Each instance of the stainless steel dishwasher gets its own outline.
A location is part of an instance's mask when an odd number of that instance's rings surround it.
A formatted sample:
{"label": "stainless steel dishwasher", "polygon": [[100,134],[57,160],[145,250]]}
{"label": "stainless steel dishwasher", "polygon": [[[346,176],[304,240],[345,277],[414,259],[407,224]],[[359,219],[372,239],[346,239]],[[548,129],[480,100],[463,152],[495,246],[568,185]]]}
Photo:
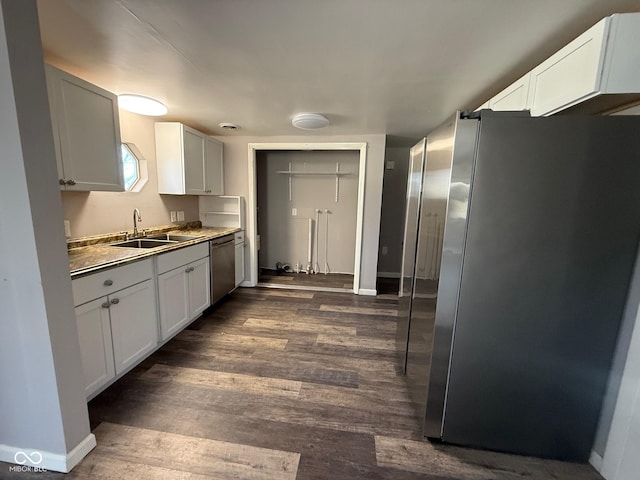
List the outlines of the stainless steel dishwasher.
{"label": "stainless steel dishwasher", "polygon": [[228,293],[235,288],[235,258],[234,235],[228,235],[215,239],[210,242],[211,289],[211,304],[215,304]]}

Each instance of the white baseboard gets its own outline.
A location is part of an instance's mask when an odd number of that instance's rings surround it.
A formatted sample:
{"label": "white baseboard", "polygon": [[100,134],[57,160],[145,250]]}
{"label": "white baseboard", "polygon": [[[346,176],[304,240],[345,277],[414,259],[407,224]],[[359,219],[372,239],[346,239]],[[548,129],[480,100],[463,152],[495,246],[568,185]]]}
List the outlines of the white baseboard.
{"label": "white baseboard", "polygon": [[398,272],[378,272],[377,275],[377,277],[382,278],[392,278],[394,279],[402,277],[400,276],[402,275]]}
{"label": "white baseboard", "polygon": [[603,459],[601,455],[600,455],[596,452],[592,450],[590,455],[589,462],[598,472],[601,472],[603,463]]}
{"label": "white baseboard", "polygon": [[375,289],[364,289],[360,288],[358,292],[359,295],[372,296],[376,296],[377,294],[377,290]]}
{"label": "white baseboard", "polygon": [[94,435],[90,433],[72,450],[66,454],[60,454],[27,448],[22,448],[5,445],[0,445],[0,461],[10,463],[15,465],[8,468],[11,470],[20,468],[24,471],[53,471],[65,473],[69,473],[97,444]]}

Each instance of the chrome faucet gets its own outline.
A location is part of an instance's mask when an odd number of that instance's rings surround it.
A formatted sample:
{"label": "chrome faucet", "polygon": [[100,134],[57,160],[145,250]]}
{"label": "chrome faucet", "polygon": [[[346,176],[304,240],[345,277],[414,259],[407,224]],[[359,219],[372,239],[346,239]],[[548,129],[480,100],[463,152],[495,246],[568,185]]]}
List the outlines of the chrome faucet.
{"label": "chrome faucet", "polygon": [[141,222],[142,221],[140,212],[138,208],[133,209],[133,223],[134,227],[133,230],[133,234],[134,238],[138,238],[138,231],[137,222]]}

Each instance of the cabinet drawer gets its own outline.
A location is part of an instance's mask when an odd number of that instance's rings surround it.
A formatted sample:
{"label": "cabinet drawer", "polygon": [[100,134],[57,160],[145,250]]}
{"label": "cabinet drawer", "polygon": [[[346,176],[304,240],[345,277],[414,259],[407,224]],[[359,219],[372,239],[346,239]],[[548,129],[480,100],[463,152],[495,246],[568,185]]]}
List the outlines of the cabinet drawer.
{"label": "cabinet drawer", "polygon": [[152,259],[149,258],[144,260],[102,271],[73,280],[72,285],[74,300],[74,305],[77,306],[97,298],[104,296],[153,277],[153,272]]}
{"label": "cabinet drawer", "polygon": [[245,235],[244,231],[239,231],[241,232],[236,232],[234,235],[234,242],[236,245],[245,242]]}
{"label": "cabinet drawer", "polygon": [[203,242],[203,243],[173,251],[165,254],[158,255],[157,260],[157,264],[158,274],[160,274],[200,259],[209,256],[209,242]]}

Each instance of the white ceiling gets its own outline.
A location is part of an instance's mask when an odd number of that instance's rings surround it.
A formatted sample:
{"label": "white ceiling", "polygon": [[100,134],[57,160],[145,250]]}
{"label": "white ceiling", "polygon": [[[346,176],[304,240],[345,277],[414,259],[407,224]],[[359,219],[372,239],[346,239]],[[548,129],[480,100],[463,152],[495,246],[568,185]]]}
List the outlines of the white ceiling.
{"label": "white ceiling", "polygon": [[423,136],[457,109],[475,108],[603,17],[616,12],[640,11],[640,0],[89,0],[38,0],[38,6],[46,61],[116,93],[137,93],[157,98],[167,105],[170,113],[163,120],[178,120],[211,134],[230,134],[216,126],[221,122],[233,122],[243,127],[232,135],[286,135],[309,134],[291,126],[291,117],[300,111],[326,114],[332,124],[318,133],[330,135],[374,133],[388,133],[396,141]]}

